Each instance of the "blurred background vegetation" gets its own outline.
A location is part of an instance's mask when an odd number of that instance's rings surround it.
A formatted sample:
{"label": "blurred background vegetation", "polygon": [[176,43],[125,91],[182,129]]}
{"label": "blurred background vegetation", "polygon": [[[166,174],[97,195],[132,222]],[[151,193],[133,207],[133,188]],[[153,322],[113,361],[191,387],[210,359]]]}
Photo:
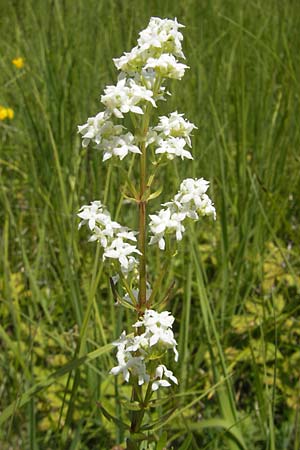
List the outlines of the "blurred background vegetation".
{"label": "blurred background vegetation", "polygon": [[[138,32],[147,26],[150,16],[175,18],[184,25],[184,51],[190,69],[181,82],[171,82],[172,98],[160,107],[159,115],[177,110],[198,126],[193,139],[194,162],[174,161],[163,170],[158,181],[165,189],[151,206],[153,212],[175,193],[182,178],[203,176],[211,181],[210,195],[216,204],[217,222],[206,220],[189,229],[176,256],[169,261],[167,276],[162,281],[162,293],[176,280],[169,308],[176,318],[176,332],[179,342],[180,362],[173,369],[180,381],[179,388],[173,391],[169,405],[163,405],[157,414],[161,417],[168,406],[175,410],[163,428],[168,432],[168,449],[277,449],[300,450],[299,408],[300,404],[300,251],[299,217],[300,141],[299,103],[300,43],[300,9],[298,1],[256,0],[105,0],[0,0],[0,196],[1,200],[0,281],[0,449],[109,449],[124,442],[124,431],[101,415],[97,402],[101,402],[113,416],[123,417],[130,390],[107,373],[114,364],[114,354],[108,345],[132,319],[114,304],[99,252],[77,228],[76,212],[81,205],[99,198],[108,205],[113,217],[136,229],[137,223],[136,207],[119,201],[124,184],[119,161],[102,163],[98,152],[81,148],[77,127],[101,109],[99,98],[105,86],[116,82],[116,72],[112,60],[135,45]],[[162,264],[162,255],[152,247],[149,251],[152,282]],[[20,56],[24,64],[11,61]]]}

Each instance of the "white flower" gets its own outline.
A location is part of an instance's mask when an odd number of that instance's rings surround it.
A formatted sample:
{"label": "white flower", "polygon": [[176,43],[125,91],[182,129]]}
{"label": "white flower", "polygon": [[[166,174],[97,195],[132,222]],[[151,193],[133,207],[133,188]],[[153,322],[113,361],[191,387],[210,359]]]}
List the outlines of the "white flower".
{"label": "white flower", "polygon": [[[133,326],[134,328],[144,327],[144,332],[136,334],[135,336],[126,336],[125,330],[121,335],[118,340],[112,343],[117,347],[117,357],[118,365],[111,369],[110,373],[114,375],[122,374],[125,381],[128,382],[131,375],[138,377],[138,384],[140,385],[150,381],[150,376],[147,372],[147,364],[150,360],[153,371],[153,361],[163,354],[167,350],[171,348],[175,354],[175,360],[178,360],[177,344],[172,331],[172,325],[174,321],[174,317],[167,311],[159,313],[153,310],[146,310],[144,314]],[[169,381],[161,379],[164,377],[177,384],[177,378],[163,365],[159,365],[156,369],[154,377],[152,379],[154,386],[153,390],[157,390],[161,386],[170,386]]]}
{"label": "white flower", "polygon": [[167,154],[167,158],[172,160],[175,156],[177,157],[181,157],[181,159],[187,158],[190,159],[194,159],[189,151],[184,149],[184,148],[186,144],[186,140],[182,138],[174,137],[170,136],[168,139],[159,141],[159,146],[156,148],[155,153],[158,154]]}
{"label": "white flower", "polygon": [[98,113],[96,117],[89,118],[86,124],[78,127],[79,132],[83,135],[82,146],[87,147],[91,141],[95,144],[97,149],[103,151],[103,162],[114,156],[118,156],[121,160],[128,155],[129,152],[134,153],[141,153],[140,149],[135,145],[133,133],[129,132],[122,134],[124,127],[120,125],[116,125],[110,120],[106,119],[111,116],[106,111]]}
{"label": "white flower", "polygon": [[178,361],[178,353],[176,347],[177,343],[174,337],[173,331],[169,329],[165,329],[157,327],[156,329],[152,331],[152,335],[150,339],[150,347],[152,347],[157,344],[164,348],[172,348],[174,352],[175,356],[175,361]]}
{"label": "white flower", "polygon": [[103,254],[103,259],[109,258],[118,259],[121,266],[121,269],[128,270],[129,264],[132,264],[132,260],[133,259],[129,260],[129,255],[131,258],[133,253],[141,254],[139,250],[133,245],[126,243],[122,238],[118,237],[112,241],[109,247],[106,248]]}
{"label": "white flower", "polygon": [[177,240],[182,240],[182,233],[186,230],[182,223],[186,216],[185,213],[178,212],[174,212],[174,208],[168,208],[159,211],[158,215],[150,215],[151,221],[149,225],[153,236],[151,237],[150,244],[154,244],[158,242],[160,250],[165,250],[165,243],[164,236],[166,233],[175,232]]}
{"label": "white flower", "polygon": [[152,129],[162,134],[159,135],[164,138],[169,136],[176,137],[181,137],[185,139],[189,147],[191,147],[191,142],[190,135],[193,130],[197,128],[196,126],[187,120],[184,119],[184,115],[179,113],[176,111],[167,116],[163,116],[159,117],[159,122],[157,126]]}
{"label": "white flower", "polygon": [[161,347],[166,349],[171,348],[173,349],[175,356],[175,361],[179,360],[178,359],[178,353],[176,348],[177,344],[172,330],[172,326],[174,319],[170,312],[166,311],[159,313],[153,310],[146,310],[143,317],[134,324],[133,327],[138,328],[144,326],[145,330],[145,335],[149,340],[149,346],[152,347],[157,344]]}
{"label": "white flower", "polygon": [[153,92],[147,89],[143,86],[138,85],[134,80],[124,78],[119,80],[116,86],[107,86],[104,92],[106,94],[101,96],[101,102],[105,105],[109,112],[120,118],[124,117],[122,113],[132,112],[138,114],[143,114],[143,109],[138,104],[142,102],[150,102],[155,108],[156,106],[155,102],[153,99]]}
{"label": "white flower", "polygon": [[179,24],[177,20],[163,19],[152,17],[146,29],[142,30],[139,34],[138,45],[129,52],[125,52],[122,57],[113,59],[115,65],[118,69],[131,75],[137,72],[142,71],[149,58],[159,58],[164,53],[171,54],[184,59],[181,42],[183,38],[182,34],[178,31],[183,25]]}
{"label": "white flower", "polygon": [[124,239],[125,239],[136,242],[137,240],[136,236],[138,233],[139,232],[129,230],[128,228],[124,227],[122,227],[121,231],[117,233],[117,237]]}
{"label": "white flower", "polygon": [[165,250],[165,234],[175,233],[176,240],[181,240],[185,228],[183,223],[188,218],[195,220],[198,220],[200,216],[207,216],[211,215],[216,219],[216,212],[211,200],[205,192],[208,190],[209,182],[203,179],[189,179],[183,180],[180,186],[180,189],[173,200],[162,205],[168,208],[160,210],[157,215],[150,215],[151,220],[149,225],[152,233],[150,240],[150,245],[158,243],[160,249]]}
{"label": "white flower", "polygon": [[166,380],[163,379],[163,375],[164,376],[172,381],[173,383],[178,384],[178,379],[174,376],[172,371],[168,370],[166,366],[165,365],[161,365],[156,368],[156,374],[155,372],[156,379],[152,384],[152,390],[155,391],[159,389],[159,387],[167,387],[171,386],[170,382]]}
{"label": "white flower", "polygon": [[[182,200],[183,200],[182,196],[187,195],[189,195],[197,193],[198,197],[205,193],[208,189],[209,185],[208,181],[202,178],[198,179],[187,178],[181,182],[179,192],[176,197],[180,198],[180,195]],[[189,201],[192,197],[191,197],[187,200]]]}
{"label": "white flower", "polygon": [[96,225],[93,231],[93,234],[90,236],[89,241],[90,242],[98,241],[104,249],[105,248],[108,246],[110,238],[114,237],[113,236],[112,229],[110,228],[101,228],[97,226]]}
{"label": "white flower", "polygon": [[113,367],[110,372],[111,374],[116,375],[122,373],[124,380],[128,383],[131,374],[138,376],[138,384],[141,385],[150,380],[150,376],[146,373],[146,369],[145,364],[142,358],[133,356],[128,352],[120,350],[117,353],[118,366]]}
{"label": "white flower", "polygon": [[123,350],[128,342],[128,338],[125,331],[124,330],[116,341],[112,342],[112,346],[113,345],[119,348],[117,349],[123,348]]}
{"label": "white flower", "polygon": [[133,256],[135,253],[140,254],[140,253],[136,246],[128,243],[127,241],[136,242],[136,232],[130,230],[126,227],[122,227],[118,222],[112,221],[110,214],[104,207],[100,201],[95,201],[88,205],[84,205],[80,210],[78,215],[82,220],[79,225],[79,229],[83,224],[88,224],[89,229],[93,232],[88,241],[98,241],[104,250],[103,259],[109,258],[118,260],[122,271],[125,275],[134,270],[137,264],[135,257]]}
{"label": "white flower", "polygon": [[163,54],[157,58],[148,58],[146,66],[145,64],[145,69],[153,69],[163,78],[167,78],[176,79],[180,80],[184,75],[186,68],[190,68],[186,65],[178,62],[174,56],[169,54]]}
{"label": "white flower", "polygon": [[140,335],[133,338],[127,337],[125,331],[123,332],[117,341],[113,342],[113,345],[117,346],[117,357],[118,365],[111,369],[110,373],[116,376],[121,373],[125,381],[128,382],[131,374],[138,377],[138,384],[141,385],[150,380],[150,375],[146,371],[146,367],[143,356],[133,356],[131,352],[135,352],[143,347],[143,345],[147,346],[147,340],[143,339]]}
{"label": "white flower", "polygon": [[140,327],[143,326],[148,330],[152,332],[155,332],[157,328],[167,329],[172,327],[173,324],[175,319],[174,318],[171,314],[170,312],[166,311],[160,312],[162,313],[157,312],[154,310],[146,310],[143,317],[132,326],[136,327]]}
{"label": "white flower", "polygon": [[135,352],[139,350],[140,352],[145,353],[142,351],[148,349],[149,345],[149,339],[147,338],[145,332],[144,334],[135,336],[134,337],[131,342],[127,348],[128,351]]}
{"label": "white flower", "polygon": [[164,234],[170,223],[170,220],[171,212],[168,208],[167,210],[161,210],[158,215],[150,215],[151,221],[149,225],[150,229],[153,234],[150,241],[150,245],[151,245],[157,242],[159,243],[159,247],[162,251],[163,250],[165,249],[165,245]]}
{"label": "white flower", "polygon": [[152,90],[148,89],[141,85],[137,83],[133,79],[129,79],[128,82],[130,89],[130,93],[131,101],[133,104],[137,104],[141,101],[145,101],[149,102],[153,105],[152,106],[156,107],[155,101],[153,99],[153,94]]}
{"label": "white flower", "polygon": [[134,143],[134,136],[129,132],[126,134],[112,137],[111,139],[107,139],[103,140],[101,144],[97,148],[104,151],[103,156],[103,162],[109,159],[113,156],[118,156],[121,161],[127,156],[129,152],[133,153],[137,153],[141,154],[140,150]]}
{"label": "white flower", "polygon": [[103,215],[107,214],[108,213],[104,211],[104,207],[100,201],[94,201],[89,205],[83,205],[80,209],[78,214],[76,215],[82,219],[83,219],[79,224],[79,229],[83,225],[87,223],[89,227],[90,230],[94,230],[97,221],[99,220],[103,220]]}
{"label": "white flower", "polygon": [[152,391],[156,391],[161,387],[170,387],[171,385],[167,380],[161,379],[163,380],[157,380],[152,383]]}
{"label": "white flower", "polygon": [[168,19],[163,19],[152,16],[146,29],[142,30],[139,34],[138,44],[141,48],[146,49],[148,48],[154,54],[160,51],[162,53],[170,53],[176,56],[184,58],[181,42],[183,40],[183,36],[178,30],[184,26],[178,23],[176,17],[174,20]]}
{"label": "white flower", "polygon": [[103,139],[106,139],[112,136],[116,136],[122,133],[123,126],[119,125],[115,125],[111,120],[107,120],[110,118],[110,114],[106,111],[98,113],[95,117],[89,117],[87,123],[78,127],[78,131],[82,136],[82,146],[87,147],[91,140],[94,144],[99,145]]}
{"label": "white flower", "polygon": [[213,215],[214,219],[216,218],[216,214],[215,209],[209,197],[205,194],[209,186],[209,182],[202,178],[198,179],[194,179],[188,178],[181,183],[179,192],[175,195],[174,200],[176,203],[181,205],[180,208],[181,210],[186,212],[187,216],[194,219],[198,219],[198,216]]}
{"label": "white flower", "polygon": [[149,49],[140,48],[139,46],[135,46],[130,52],[126,52],[119,58],[113,58],[114,63],[117,69],[129,74],[132,74],[141,70],[150,55]]}

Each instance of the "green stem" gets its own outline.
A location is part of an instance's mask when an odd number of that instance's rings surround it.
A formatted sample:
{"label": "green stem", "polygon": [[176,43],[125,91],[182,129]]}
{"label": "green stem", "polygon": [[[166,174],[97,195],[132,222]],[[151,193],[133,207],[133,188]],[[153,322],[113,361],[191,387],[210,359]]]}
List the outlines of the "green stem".
{"label": "green stem", "polygon": [[145,147],[144,143],[141,147],[142,154],[140,161],[140,191],[139,214],[139,233],[138,248],[141,253],[139,263],[139,308],[142,313],[146,302],[146,284],[147,280],[146,265],[146,207],[147,203],[144,196],[146,189],[146,154]]}
{"label": "green stem", "polygon": [[[137,313],[142,316],[146,308],[147,304],[146,290],[147,284],[146,253],[146,239],[147,235],[146,231],[147,219],[146,213],[147,205],[146,190],[147,192],[147,164],[146,143],[146,139],[149,127],[152,105],[149,103],[145,109],[141,125],[141,128],[137,133],[141,143],[140,146],[141,153],[140,162],[140,178],[139,182],[140,186],[139,195],[139,224],[138,247],[139,251],[141,252],[139,260],[139,291],[138,304],[136,305]],[[145,404],[151,396],[149,383],[144,402],[142,398],[142,387],[135,383],[132,387],[132,401],[136,401],[140,402],[141,408],[139,411],[132,411],[131,421],[130,436],[127,442],[127,450],[139,450],[139,445],[135,440],[133,435],[139,432],[145,413]],[[155,93],[158,92],[160,84],[160,80],[158,77],[153,90],[155,98]]]}
{"label": "green stem", "polygon": [[[147,166],[146,143],[146,139],[149,128],[150,116],[151,118],[152,105],[148,104],[145,111],[140,132],[141,145],[140,146],[141,153],[140,162],[140,181],[139,204],[139,229],[138,248],[141,253],[139,261],[139,288],[138,311],[140,315],[144,312],[147,303],[146,292],[147,279],[146,260],[146,217],[147,200],[145,196],[147,188]],[[158,76],[153,89],[154,98],[159,90],[161,81]]]}
{"label": "green stem", "polygon": [[149,382],[146,393],[143,400],[142,393],[142,387],[137,385],[138,384],[133,385],[132,390],[132,398],[131,396],[132,401],[139,401],[141,408],[139,411],[132,411],[131,425],[130,432],[131,436],[129,438],[127,442],[127,450],[134,450],[139,449],[139,445],[135,441],[134,437],[132,435],[139,432],[142,424],[146,409],[153,393],[152,388],[152,382]]}

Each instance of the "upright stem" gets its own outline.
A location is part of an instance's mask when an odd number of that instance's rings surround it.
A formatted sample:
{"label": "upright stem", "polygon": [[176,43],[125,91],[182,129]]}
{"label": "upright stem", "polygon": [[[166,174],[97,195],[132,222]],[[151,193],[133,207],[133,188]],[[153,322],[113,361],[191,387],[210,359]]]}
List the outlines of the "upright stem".
{"label": "upright stem", "polygon": [[[141,155],[140,158],[140,180],[139,203],[139,225],[138,248],[141,253],[139,260],[139,294],[137,307],[137,311],[139,315],[143,314],[146,308],[147,302],[146,292],[147,280],[146,257],[146,219],[147,197],[146,199],[147,189],[147,165],[146,144],[146,140],[149,127],[152,105],[148,105],[146,106],[139,134]],[[141,409],[138,411],[132,411],[131,421],[130,436],[127,442],[126,450],[139,450],[139,445],[134,438],[134,433],[139,432],[145,412],[145,405],[141,405]],[[142,387],[137,385],[132,387],[132,401],[141,401],[142,395]],[[151,394],[151,385],[149,384],[145,398],[143,402],[149,401]],[[153,90],[154,94],[159,91],[160,79],[158,76]],[[141,332],[141,328],[139,328],[137,333]]]}
{"label": "upright stem", "polygon": [[[147,185],[147,169],[146,146],[146,140],[149,127],[152,105],[148,104],[145,111],[140,132],[141,145],[140,146],[141,153],[140,162],[140,182],[139,205],[139,229],[138,248],[141,253],[139,261],[139,288],[138,311],[139,314],[143,314],[147,304],[146,291],[147,282],[146,259],[146,214],[147,200],[145,196]],[[154,99],[159,90],[161,81],[160,77],[157,77],[153,89]]]}
{"label": "upright stem", "polygon": [[141,152],[140,163],[140,176],[139,209],[139,229],[138,248],[141,253],[139,261],[139,298],[138,305],[139,313],[142,314],[145,308],[146,302],[147,301],[146,294],[147,275],[146,268],[146,211],[147,201],[145,197],[147,187],[147,183],[146,179],[147,175],[146,141],[146,137],[148,132],[150,115],[150,108],[146,108],[143,122],[141,130],[141,144],[140,148]]}
{"label": "upright stem", "polygon": [[[142,154],[140,158],[140,190],[139,213],[139,232],[138,247],[141,253],[139,263],[139,309],[142,314],[144,307],[146,303],[146,285],[147,281],[146,264],[146,208],[147,202],[145,198],[144,199],[146,188],[146,153],[145,142],[143,142],[141,147]],[[148,126],[145,131],[147,133]]]}

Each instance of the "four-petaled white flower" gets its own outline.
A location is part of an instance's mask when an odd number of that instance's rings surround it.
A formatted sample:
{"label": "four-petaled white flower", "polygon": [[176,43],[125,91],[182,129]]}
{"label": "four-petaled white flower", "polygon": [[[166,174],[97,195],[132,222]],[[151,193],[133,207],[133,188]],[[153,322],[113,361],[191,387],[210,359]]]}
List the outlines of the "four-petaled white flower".
{"label": "four-petaled white flower", "polygon": [[180,206],[180,210],[182,211],[189,217],[196,220],[201,216],[206,216],[212,215],[216,220],[216,212],[212,202],[206,193],[209,186],[209,182],[203,178],[197,179],[187,178],[181,183],[179,192],[175,195],[174,199],[174,203]]}
{"label": "four-petaled white flower", "polygon": [[138,327],[143,326],[154,334],[157,328],[161,328],[166,329],[171,328],[175,320],[169,311],[164,311],[160,313],[153,310],[146,310],[142,318],[136,322],[133,326]]}
{"label": "four-petaled white flower", "polygon": [[178,379],[174,376],[172,371],[168,370],[166,366],[164,365],[159,365],[156,369],[155,375],[156,379],[155,380],[152,384],[152,391],[155,391],[159,389],[159,387],[167,387],[171,386],[170,382],[162,378],[164,376],[172,381],[173,383],[178,384]]}
{"label": "four-petaled white flower", "polygon": [[165,250],[165,234],[175,234],[177,240],[182,240],[182,234],[185,230],[183,223],[188,218],[195,220],[198,220],[200,216],[208,216],[212,215],[215,220],[216,216],[215,208],[211,200],[205,192],[208,190],[209,182],[203,179],[190,179],[190,178],[183,181],[180,186],[180,189],[173,200],[162,205],[167,208],[159,211],[158,214],[150,215],[151,222],[149,224],[152,235],[150,239],[150,244],[158,243],[160,249]]}
{"label": "four-petaled white flower", "polygon": [[94,201],[89,205],[83,205],[80,209],[78,214],[78,217],[82,219],[82,221],[80,222],[78,227],[81,228],[82,225],[88,224],[90,230],[94,230],[95,229],[96,223],[98,220],[103,220],[103,216],[107,215],[104,211],[102,203],[99,201]]}
{"label": "four-petaled white flower", "polygon": [[157,58],[148,58],[146,66],[145,64],[145,69],[153,69],[163,78],[167,78],[180,80],[184,76],[185,70],[190,67],[182,63],[178,62],[174,56],[169,54],[163,54]]}
{"label": "four-petaled white flower", "polygon": [[150,58],[158,58],[162,55],[166,54],[182,58],[184,58],[181,42],[183,39],[182,33],[179,32],[179,28],[184,27],[176,21],[178,20],[163,19],[152,17],[146,29],[142,30],[139,34],[138,45],[129,52],[125,52],[120,58],[114,58],[113,60],[117,69],[130,75],[143,70],[148,62]]}
{"label": "four-petaled white flower", "polygon": [[130,263],[129,256],[132,256],[133,253],[141,254],[141,252],[133,245],[127,243],[120,237],[118,237],[112,241],[110,245],[106,248],[103,254],[103,259],[109,258],[118,259],[122,269],[127,270]]}
{"label": "four-petaled white flower", "polygon": [[164,235],[167,233],[175,233],[177,240],[181,240],[183,232],[185,231],[185,227],[182,223],[186,216],[184,213],[178,212],[174,208],[168,207],[170,208],[160,210],[157,215],[150,215],[151,222],[150,223],[150,229],[153,235],[151,237],[150,241],[150,245],[154,244],[158,242],[159,248],[164,251],[165,248],[165,242]]}
{"label": "four-petaled white flower", "polygon": [[82,146],[87,147],[91,141],[98,145],[100,144],[102,140],[121,134],[124,127],[120,125],[116,125],[110,120],[110,114],[106,111],[102,111],[95,116],[89,118],[86,124],[78,126],[78,131],[82,136]]}
{"label": "four-petaled white flower", "polygon": [[128,382],[131,374],[138,377],[138,384],[141,385],[150,381],[150,375],[146,371],[146,367],[142,356],[133,356],[132,354],[126,346],[130,341],[126,336],[125,332],[123,332],[119,340],[113,343],[115,345],[118,347],[117,353],[117,357],[118,365],[111,369],[110,373],[116,376],[121,373],[125,381]]}
{"label": "four-petaled white flower", "polygon": [[156,148],[155,153],[158,154],[166,154],[168,159],[172,160],[175,157],[181,157],[181,159],[187,158],[189,159],[193,159],[193,158],[190,152],[184,148],[186,144],[186,139],[171,136],[168,139],[159,141],[159,146]]}
{"label": "four-petaled white flower", "polygon": [[123,78],[119,80],[116,86],[107,86],[104,91],[105,95],[101,95],[101,102],[105,105],[109,112],[119,118],[124,118],[123,113],[127,113],[130,112],[138,114],[144,114],[142,107],[137,105],[144,102],[150,102],[156,108],[156,104],[153,98],[153,92],[143,86],[139,85],[132,79]]}
{"label": "four-petaled white flower", "polygon": [[[178,360],[177,343],[173,336],[172,326],[175,318],[167,311],[159,313],[153,310],[146,310],[144,314],[132,327],[137,328],[143,327],[144,330],[133,336],[127,336],[124,330],[118,340],[113,343],[117,348],[117,357],[118,365],[112,368],[110,373],[114,375],[122,374],[125,381],[128,382],[131,376],[137,377],[139,386],[150,381],[153,392],[160,387],[166,387],[170,386],[169,380],[178,385],[177,379],[169,369],[165,366],[160,364],[154,371],[153,366],[153,360],[157,359],[157,355],[161,355],[170,348],[174,350],[176,362]],[[147,372],[147,364],[151,361],[152,368],[150,373]]]}
{"label": "four-petaled white flower", "polygon": [[106,111],[105,112],[101,112],[94,117],[89,118],[86,124],[78,127],[79,134],[82,134],[82,143],[83,147],[87,147],[92,142],[95,146],[96,149],[103,151],[103,162],[109,159],[113,156],[117,156],[121,160],[128,155],[129,152],[134,153],[142,153],[135,143],[134,135],[130,132],[121,134],[126,129],[123,126],[114,124],[111,120],[107,120],[112,116]]}
{"label": "four-petaled white flower", "polygon": [[[109,258],[118,260],[122,271],[125,275],[133,271],[137,264],[134,254],[140,254],[139,250],[132,243],[136,241],[136,232],[130,230],[126,227],[122,227],[118,222],[112,221],[110,214],[105,208],[100,201],[95,201],[88,205],[84,205],[80,210],[78,215],[82,220],[79,225],[79,229],[83,225],[87,224],[90,230],[93,232],[88,241],[98,241],[104,250],[103,259]],[[126,242],[127,240],[132,241],[130,243]]]}
{"label": "four-petaled white flower", "polygon": [[163,19],[156,17],[151,17],[147,28],[143,30],[139,33],[138,45],[142,48],[147,49],[155,53],[155,48],[158,53],[170,53],[182,58],[184,58],[181,42],[183,39],[182,33],[179,32],[179,28],[184,28],[183,25],[178,23],[176,17],[174,20],[168,19]]}
{"label": "four-petaled white flower", "polygon": [[134,137],[132,133],[128,132],[129,133],[118,136],[111,137],[110,139],[104,139],[101,144],[96,147],[103,150],[103,162],[109,159],[113,156],[118,156],[121,161],[127,156],[129,152],[134,153],[141,153],[140,149],[134,144]]}
{"label": "four-petaled white flower", "polygon": [[185,119],[183,114],[180,114],[176,111],[167,116],[159,116],[159,122],[157,126],[152,129],[160,134],[159,137],[166,138],[170,136],[175,137],[181,137],[185,139],[188,146],[191,147],[191,141],[190,136],[193,130],[198,128],[193,124]]}
{"label": "four-petaled white flower", "polygon": [[143,317],[132,326],[136,328],[145,327],[145,335],[149,340],[149,346],[152,347],[158,344],[162,348],[172,348],[174,352],[175,356],[175,361],[179,360],[178,359],[178,353],[176,348],[177,344],[172,329],[172,325],[174,321],[174,317],[167,311],[160,313],[153,310],[146,310]]}

